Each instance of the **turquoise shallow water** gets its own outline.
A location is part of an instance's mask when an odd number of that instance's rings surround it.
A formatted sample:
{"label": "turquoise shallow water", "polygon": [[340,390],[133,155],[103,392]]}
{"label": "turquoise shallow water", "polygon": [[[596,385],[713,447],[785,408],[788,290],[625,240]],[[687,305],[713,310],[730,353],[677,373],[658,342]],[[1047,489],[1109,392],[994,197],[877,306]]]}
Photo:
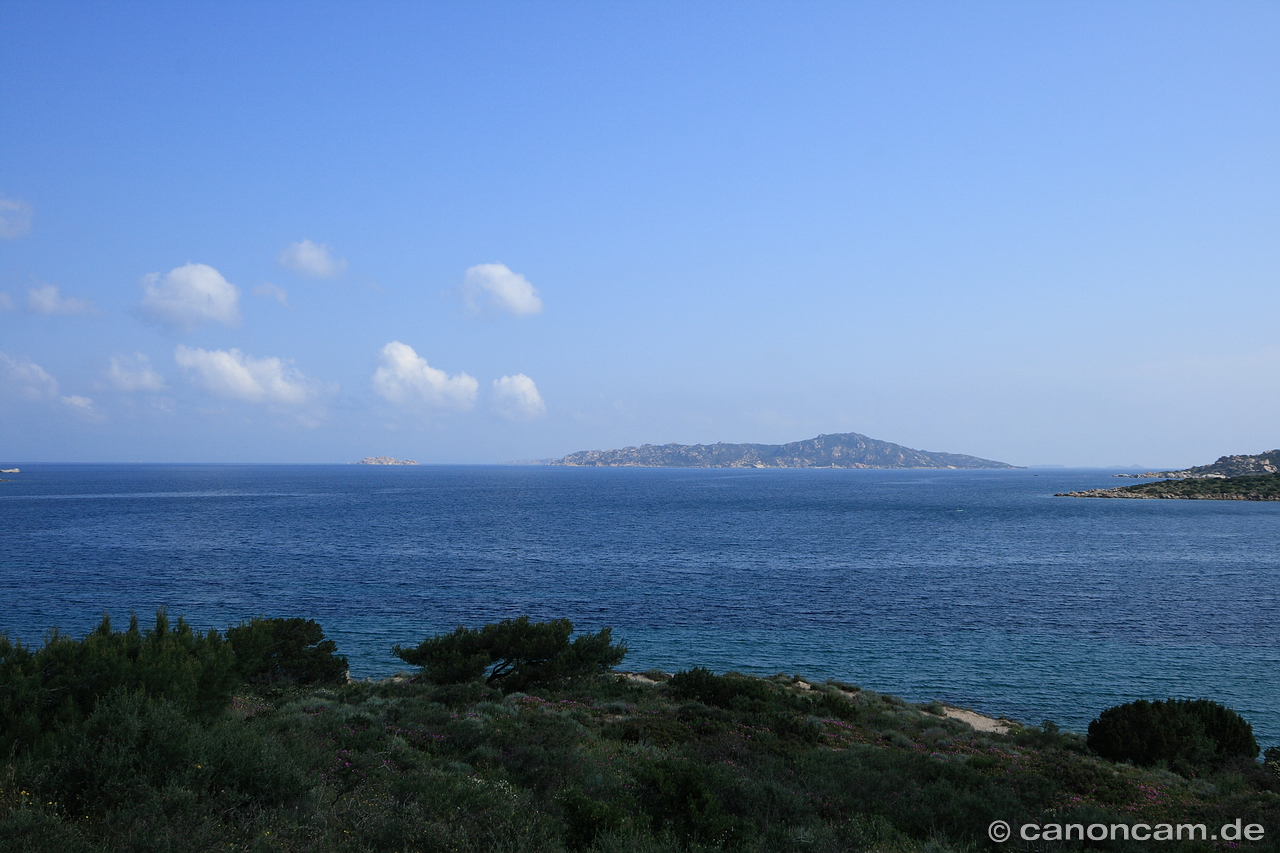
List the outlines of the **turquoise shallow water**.
{"label": "turquoise shallow water", "polygon": [[53,625],[76,635],[92,628],[104,610],[119,619],[165,606],[199,627],[222,627],[255,614],[316,618],[350,658],[354,676],[381,676],[401,668],[388,649],[434,632],[526,613],[541,618],[568,616],[583,630],[609,625],[629,643],[628,669],[706,667],[839,678],[916,700],[941,699],[1035,723],[1047,717],[1079,731],[1106,706],[1140,697],[1203,696],[1226,702],[1250,720],[1264,745],[1280,744],[1280,504],[1243,502],[1082,500],[1051,497],[1054,492],[1124,483],[1098,470],[978,471],[763,471],[469,467],[193,466],[36,466],[0,485],[0,630],[34,643]]}

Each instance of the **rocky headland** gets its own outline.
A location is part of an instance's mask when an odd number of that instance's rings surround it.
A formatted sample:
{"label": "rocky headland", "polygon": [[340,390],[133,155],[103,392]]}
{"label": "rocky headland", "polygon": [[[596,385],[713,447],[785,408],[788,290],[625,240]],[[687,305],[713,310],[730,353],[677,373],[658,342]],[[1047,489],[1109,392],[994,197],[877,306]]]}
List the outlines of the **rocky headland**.
{"label": "rocky headland", "polygon": [[1257,476],[1280,473],[1280,449],[1253,455],[1238,455],[1222,456],[1214,463],[1176,471],[1148,472],[1137,474],[1118,474],[1114,476],[1147,479],[1217,479],[1238,477]]}
{"label": "rocky headland", "polygon": [[1054,496],[1099,498],[1142,499],[1244,500],[1251,501],[1280,501],[1280,472],[1256,476],[1234,477],[1202,477],[1182,479],[1172,479],[1108,489],[1091,489],[1058,494]]}
{"label": "rocky headland", "polygon": [[707,468],[880,468],[903,469],[1012,469],[1018,466],[968,455],[918,450],[853,433],[826,435],[781,445],[716,443],[711,445],[646,445],[609,450],[580,451],[551,462],[552,465],[578,467],[684,467]]}
{"label": "rocky headland", "polygon": [[418,465],[419,463],[413,460],[398,460],[392,457],[384,456],[378,456],[374,457],[366,457],[357,463],[363,465]]}

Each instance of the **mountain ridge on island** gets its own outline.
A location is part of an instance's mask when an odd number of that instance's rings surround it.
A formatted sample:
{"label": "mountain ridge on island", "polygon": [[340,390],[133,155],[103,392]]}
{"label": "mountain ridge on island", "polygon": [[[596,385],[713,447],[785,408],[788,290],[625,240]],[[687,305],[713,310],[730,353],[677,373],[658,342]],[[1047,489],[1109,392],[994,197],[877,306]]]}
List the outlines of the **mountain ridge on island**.
{"label": "mountain ridge on island", "polygon": [[721,443],[711,445],[649,444],[610,450],[580,451],[551,462],[554,466],[577,467],[685,467],[708,468],[876,468],[907,469],[1013,469],[1019,466],[962,454],[918,450],[855,433],[827,434],[781,445]]}

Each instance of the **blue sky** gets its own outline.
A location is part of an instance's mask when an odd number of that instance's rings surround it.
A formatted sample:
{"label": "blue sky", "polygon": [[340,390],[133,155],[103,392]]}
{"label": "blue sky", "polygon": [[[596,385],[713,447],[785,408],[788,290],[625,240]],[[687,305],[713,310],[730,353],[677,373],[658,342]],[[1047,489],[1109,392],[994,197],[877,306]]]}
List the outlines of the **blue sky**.
{"label": "blue sky", "polygon": [[344,462],[379,453],[429,462],[500,462],[640,443],[782,442],[849,430],[914,447],[1030,464],[1179,466],[1280,446],[1280,331],[1280,7],[1273,3],[71,3],[10,1],[0,6],[0,463],[153,461]]}

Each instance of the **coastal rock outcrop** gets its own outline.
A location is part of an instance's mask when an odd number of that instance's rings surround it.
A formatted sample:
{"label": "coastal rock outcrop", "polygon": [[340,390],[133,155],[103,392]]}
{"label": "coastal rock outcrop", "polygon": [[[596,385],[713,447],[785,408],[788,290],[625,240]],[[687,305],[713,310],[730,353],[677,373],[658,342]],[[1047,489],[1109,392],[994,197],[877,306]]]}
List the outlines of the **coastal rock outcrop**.
{"label": "coastal rock outcrop", "polygon": [[1280,449],[1253,455],[1236,455],[1222,456],[1214,463],[1176,471],[1150,472],[1139,474],[1116,474],[1120,477],[1151,479],[1219,479],[1232,477],[1255,476],[1280,473]]}
{"label": "coastal rock outcrop", "polygon": [[384,456],[378,456],[374,457],[365,457],[356,464],[365,465],[418,465],[419,463],[413,460],[398,460],[392,457]]}

